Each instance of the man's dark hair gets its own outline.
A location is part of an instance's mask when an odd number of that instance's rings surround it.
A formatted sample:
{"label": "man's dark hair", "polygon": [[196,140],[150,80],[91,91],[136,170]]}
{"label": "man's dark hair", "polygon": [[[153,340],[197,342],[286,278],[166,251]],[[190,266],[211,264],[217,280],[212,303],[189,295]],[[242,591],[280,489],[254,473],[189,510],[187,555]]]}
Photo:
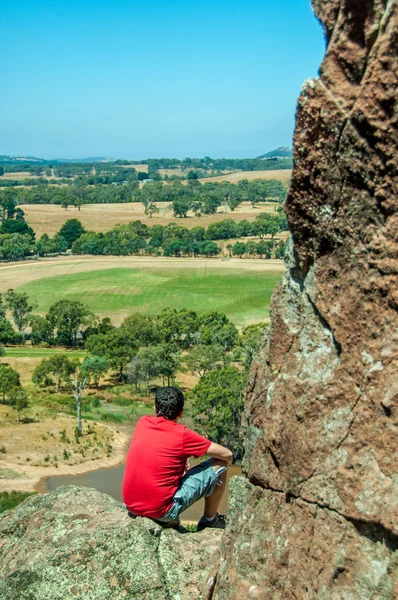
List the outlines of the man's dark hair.
{"label": "man's dark hair", "polygon": [[155,392],[155,408],[158,416],[162,416],[167,419],[172,420],[176,419],[184,407],[184,396],[180,389],[169,386],[157,388]]}

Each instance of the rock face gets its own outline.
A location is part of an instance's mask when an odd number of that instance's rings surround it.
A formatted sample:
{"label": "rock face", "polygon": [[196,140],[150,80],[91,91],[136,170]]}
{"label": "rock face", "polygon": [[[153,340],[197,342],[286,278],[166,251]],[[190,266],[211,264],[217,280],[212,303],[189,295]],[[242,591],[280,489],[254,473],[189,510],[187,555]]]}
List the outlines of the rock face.
{"label": "rock face", "polygon": [[244,470],[248,478],[234,483],[231,504],[231,525],[224,538],[220,572],[214,598],[218,600],[248,598],[268,599],[377,600],[398,598],[398,213],[398,0],[315,0],[312,4],[325,29],[327,48],[319,79],[306,82],[299,100],[294,145],[295,167],[286,209],[293,237],[288,272],[273,297],[271,331],[251,374],[245,418],[246,450]]}
{"label": "rock face", "polygon": [[200,533],[182,535],[173,530],[163,529],[150,520],[141,518],[131,519],[121,503],[93,489],[68,486],[59,488],[49,495],[31,497],[15,509],[0,516],[0,600],[145,600],[176,600],[207,599],[211,597],[218,568],[221,531],[206,530]]}

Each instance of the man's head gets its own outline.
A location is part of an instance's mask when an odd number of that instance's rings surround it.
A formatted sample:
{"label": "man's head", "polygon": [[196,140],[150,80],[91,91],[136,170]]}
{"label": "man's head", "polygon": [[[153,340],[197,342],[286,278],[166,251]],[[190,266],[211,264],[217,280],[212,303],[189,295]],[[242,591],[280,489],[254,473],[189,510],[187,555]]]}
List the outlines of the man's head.
{"label": "man's head", "polygon": [[182,392],[177,388],[168,386],[166,387],[157,388],[155,395],[155,408],[157,416],[162,416],[167,419],[174,420],[181,415],[184,405],[184,397]]}

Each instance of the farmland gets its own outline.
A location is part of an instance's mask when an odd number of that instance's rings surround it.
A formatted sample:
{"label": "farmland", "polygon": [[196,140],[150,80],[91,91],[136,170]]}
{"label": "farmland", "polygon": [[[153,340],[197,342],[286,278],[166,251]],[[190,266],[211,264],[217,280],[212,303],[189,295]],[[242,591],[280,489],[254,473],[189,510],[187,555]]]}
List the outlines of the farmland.
{"label": "farmland", "polygon": [[145,258],[75,258],[44,261],[0,269],[0,290],[4,291],[12,285],[20,291],[26,291],[38,304],[36,312],[45,313],[53,302],[63,299],[83,301],[92,311],[101,316],[110,316],[115,323],[120,323],[129,313],[138,312],[154,315],[167,306],[192,309],[201,312],[211,309],[223,312],[239,327],[267,318],[270,298],[273,289],[280,279],[284,270],[282,261],[240,260],[163,259]]}
{"label": "farmland", "polygon": [[277,203],[262,203],[253,208],[249,202],[244,202],[233,211],[219,212],[213,215],[204,215],[196,218],[190,210],[187,218],[174,217],[169,203],[160,202],[155,204],[161,209],[159,215],[152,217],[145,215],[144,206],[140,203],[104,204],[91,204],[83,205],[80,211],[73,208],[66,210],[59,205],[29,204],[21,206],[25,213],[26,222],[34,229],[38,237],[44,233],[51,235],[57,233],[64,223],[71,218],[78,218],[86,229],[98,232],[105,232],[115,225],[126,223],[139,219],[148,225],[160,224],[165,225],[171,222],[176,222],[191,229],[199,225],[206,227],[211,223],[220,221],[226,218],[231,218],[238,221],[245,219],[253,222],[258,214],[265,212],[274,214],[277,207]]}
{"label": "farmland", "polygon": [[201,183],[212,182],[224,182],[237,183],[244,179],[251,181],[258,179],[271,180],[277,180],[285,182],[289,181],[292,175],[292,169],[282,169],[280,170],[256,171],[240,171],[228,173],[224,175],[200,179]]}

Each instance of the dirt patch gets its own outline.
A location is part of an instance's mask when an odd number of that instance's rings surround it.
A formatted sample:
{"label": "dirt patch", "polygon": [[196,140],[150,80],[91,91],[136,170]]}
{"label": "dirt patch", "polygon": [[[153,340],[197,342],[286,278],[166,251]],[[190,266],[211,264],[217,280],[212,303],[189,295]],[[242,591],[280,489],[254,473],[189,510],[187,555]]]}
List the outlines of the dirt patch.
{"label": "dirt patch", "polygon": [[[47,418],[38,423],[18,424],[1,423],[2,433],[1,447],[5,449],[5,453],[0,452],[0,491],[32,491],[38,488],[41,479],[51,476],[81,473],[95,469],[115,466],[122,463],[125,457],[126,449],[131,437],[132,426],[121,425],[115,426],[91,422],[84,424],[83,435],[77,444],[74,435],[76,420],[72,417],[58,414],[52,418]],[[0,406],[0,417],[5,415],[6,407]]]}

